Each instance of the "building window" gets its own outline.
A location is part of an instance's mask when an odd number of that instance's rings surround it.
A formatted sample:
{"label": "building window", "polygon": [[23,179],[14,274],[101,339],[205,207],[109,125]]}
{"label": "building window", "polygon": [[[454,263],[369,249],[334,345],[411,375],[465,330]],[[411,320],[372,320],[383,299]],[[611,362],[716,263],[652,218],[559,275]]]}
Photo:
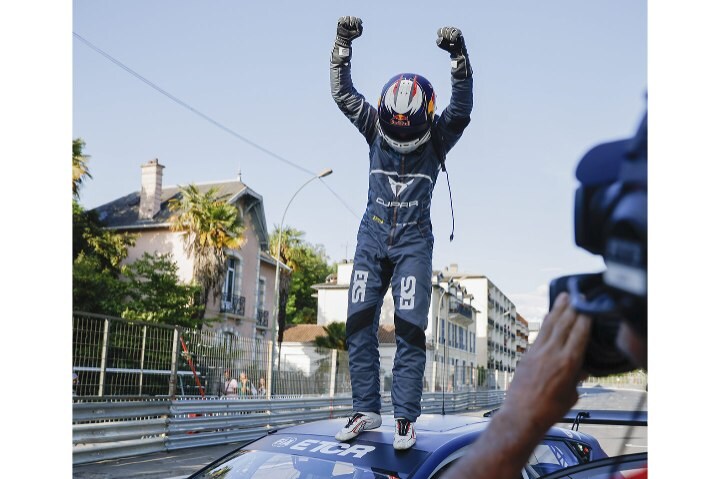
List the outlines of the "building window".
{"label": "building window", "polygon": [[235,292],[236,270],[236,266],[237,262],[236,258],[230,257],[227,262],[227,268],[224,287],[223,288],[223,300],[227,302],[232,302],[232,296]]}
{"label": "building window", "polygon": [[261,277],[258,281],[258,289],[257,310],[260,311],[265,310],[265,300],[266,286],[266,282],[265,278]]}
{"label": "building window", "polygon": [[444,344],[445,342],[445,320],[443,319],[441,319],[441,331],[440,340],[441,344]]}
{"label": "building window", "polygon": [[227,263],[225,279],[221,296],[221,310],[226,311],[237,312],[238,305],[240,304],[240,296],[242,273],[242,259],[234,257],[228,257]]}

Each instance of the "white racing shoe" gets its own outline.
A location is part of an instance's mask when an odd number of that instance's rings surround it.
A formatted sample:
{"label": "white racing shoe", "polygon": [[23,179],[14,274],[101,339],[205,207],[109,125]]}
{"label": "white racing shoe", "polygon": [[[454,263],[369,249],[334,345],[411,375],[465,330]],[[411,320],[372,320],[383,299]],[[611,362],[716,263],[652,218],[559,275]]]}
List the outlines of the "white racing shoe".
{"label": "white racing shoe", "polygon": [[337,433],[335,437],[337,440],[342,442],[347,441],[356,437],[362,432],[366,430],[375,429],[381,426],[382,422],[381,416],[379,414],[371,412],[355,412],[348,420],[347,424]]}
{"label": "white racing shoe", "polygon": [[416,441],[416,434],[415,432],[414,423],[404,418],[395,418],[396,424],[393,446],[395,450],[404,450],[408,449],[414,445]]}

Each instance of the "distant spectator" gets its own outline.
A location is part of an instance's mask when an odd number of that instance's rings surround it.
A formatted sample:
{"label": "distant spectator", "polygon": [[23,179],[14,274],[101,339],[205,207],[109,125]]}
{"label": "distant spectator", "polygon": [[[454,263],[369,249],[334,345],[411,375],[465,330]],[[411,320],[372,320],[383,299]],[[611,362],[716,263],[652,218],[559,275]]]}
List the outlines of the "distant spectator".
{"label": "distant spectator", "polygon": [[[258,393],[256,389],[244,371],[240,375],[240,381],[239,388],[240,386],[239,395],[241,397],[245,397],[254,396]],[[238,386],[236,383],[236,387]]]}
{"label": "distant spectator", "polygon": [[260,376],[259,381],[259,385],[257,390],[257,394],[262,397],[266,396],[267,390],[266,392],[265,378]]}
{"label": "distant spectator", "polygon": [[79,377],[76,372],[75,374],[73,371],[72,378],[72,390],[73,396],[77,396],[77,391],[76,389],[79,384]]}
{"label": "distant spectator", "polygon": [[232,377],[230,369],[226,369],[224,375],[225,373],[225,381],[223,393],[223,396],[230,398],[238,398],[238,384],[237,380]]}

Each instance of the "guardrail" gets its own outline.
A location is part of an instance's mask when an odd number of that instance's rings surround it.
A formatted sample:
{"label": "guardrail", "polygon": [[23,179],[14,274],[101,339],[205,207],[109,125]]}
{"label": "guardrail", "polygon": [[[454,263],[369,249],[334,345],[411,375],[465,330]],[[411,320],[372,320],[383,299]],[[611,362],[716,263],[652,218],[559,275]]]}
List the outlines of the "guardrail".
{"label": "guardrail", "polygon": [[[270,430],[315,420],[348,416],[352,410],[352,398],[348,395],[343,396],[259,399],[191,398],[180,399],[156,398],[143,400],[117,397],[108,398],[78,399],[73,403],[73,465],[125,457],[188,448],[248,441],[264,436]],[[421,404],[423,414],[442,413],[452,413],[495,407],[504,401],[505,391],[491,390],[485,391],[454,393],[424,393]],[[393,412],[389,393],[382,396],[382,413]]]}

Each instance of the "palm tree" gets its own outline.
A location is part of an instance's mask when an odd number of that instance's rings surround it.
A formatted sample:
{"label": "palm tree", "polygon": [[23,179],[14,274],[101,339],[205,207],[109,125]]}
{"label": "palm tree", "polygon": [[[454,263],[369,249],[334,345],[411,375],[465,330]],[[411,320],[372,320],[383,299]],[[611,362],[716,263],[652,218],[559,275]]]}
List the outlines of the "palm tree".
{"label": "palm tree", "polygon": [[[331,356],[329,350],[334,350],[347,351],[347,345],[345,340],[346,336],[346,324],[342,322],[334,322],[322,327],[327,335],[315,337],[314,343],[317,353],[323,356],[318,362],[317,375],[328,375],[331,371]],[[340,370],[340,355],[337,355],[335,362],[335,372],[336,376]]]}
{"label": "palm tree", "polygon": [[346,324],[342,322],[334,322],[322,327],[327,335],[325,336],[319,336],[315,338],[314,343],[317,348],[335,349],[345,351],[347,350],[346,337]]}
{"label": "palm tree", "polygon": [[[300,267],[304,253],[302,238],[305,232],[290,227],[283,229],[281,233],[276,225],[274,230],[271,234],[269,240],[269,245],[270,253],[274,256],[278,254],[278,241],[280,241],[279,259],[283,263],[288,265],[294,272]],[[280,351],[282,347],[283,337],[286,324],[286,307],[289,294],[291,274],[282,270],[279,278],[278,321],[278,346]]]}
{"label": "palm tree", "polygon": [[193,276],[202,288],[203,315],[211,294],[215,299],[220,296],[226,270],[226,249],[236,249],[241,247],[244,242],[244,227],[237,208],[226,201],[227,195],[219,196],[217,187],[213,187],[203,194],[194,184],[180,188],[181,197],[170,200],[170,210],[180,213],[172,219],[171,230],[182,231],[185,244],[185,252],[194,259]]}
{"label": "palm tree", "polygon": [[277,253],[278,240],[281,239],[280,249],[279,254],[281,262],[289,266],[293,271],[297,270],[303,254],[304,254],[302,237],[304,236],[304,232],[298,230],[291,227],[286,228],[280,233],[279,228],[276,226],[270,237],[269,242],[270,252],[274,257]]}
{"label": "palm tree", "polygon": [[85,179],[87,178],[91,179],[92,177],[89,172],[88,166],[87,164],[90,156],[82,153],[85,143],[81,138],[73,139],[72,148],[72,186],[73,196],[75,199],[79,198],[79,191]]}

